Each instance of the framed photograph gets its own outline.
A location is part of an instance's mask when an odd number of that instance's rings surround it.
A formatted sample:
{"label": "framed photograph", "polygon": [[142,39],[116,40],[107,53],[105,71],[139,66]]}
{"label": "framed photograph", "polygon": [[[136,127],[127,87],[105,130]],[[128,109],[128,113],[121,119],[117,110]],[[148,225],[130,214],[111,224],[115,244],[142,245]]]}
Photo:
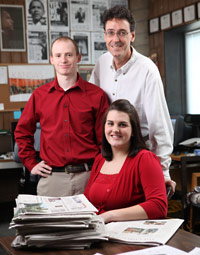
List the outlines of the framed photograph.
{"label": "framed photograph", "polygon": [[0,29],[1,37],[0,35],[1,41],[1,51],[24,51],[26,50],[25,41],[25,35],[24,30],[25,32],[24,25],[24,7],[21,5],[0,5]]}
{"label": "framed photograph", "polygon": [[159,18],[153,18],[155,19],[150,19],[149,22],[149,32],[152,33],[160,31],[159,30]]}
{"label": "framed photograph", "polygon": [[167,14],[160,17],[160,22],[161,30],[163,30],[167,29],[171,27],[171,19],[170,14]]}
{"label": "framed photograph", "polygon": [[176,26],[182,24],[183,22],[183,16],[182,9],[179,9],[179,10],[172,12],[172,26]]}
{"label": "framed photograph", "polygon": [[198,3],[197,4],[197,14],[199,20],[200,18],[200,2]]}
{"label": "framed photograph", "polygon": [[188,22],[194,20],[195,18],[195,5],[191,5],[184,8],[184,22]]}

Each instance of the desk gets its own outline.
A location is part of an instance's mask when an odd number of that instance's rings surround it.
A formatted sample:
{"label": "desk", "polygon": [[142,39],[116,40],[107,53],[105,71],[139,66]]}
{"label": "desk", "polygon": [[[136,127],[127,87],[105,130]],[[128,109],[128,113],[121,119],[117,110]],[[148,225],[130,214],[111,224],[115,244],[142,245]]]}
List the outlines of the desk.
{"label": "desk", "polygon": [[[5,251],[6,251],[8,255],[33,255],[38,254],[43,255],[41,254],[50,255],[93,255],[98,252],[104,255],[110,255],[125,252],[131,251],[138,250],[150,247],[151,246],[129,245],[117,243],[106,242],[102,242],[94,244],[93,245],[90,249],[82,250],[53,250],[55,249],[47,250],[25,250],[17,250],[11,247],[10,245],[14,237],[3,237],[5,238],[0,238],[0,244]],[[200,236],[198,236],[180,229],[179,229],[171,239],[169,240],[167,244],[171,246],[182,250],[187,252],[191,251],[194,247],[200,246]]]}
{"label": "desk", "polygon": [[17,196],[19,192],[19,181],[22,175],[22,171],[23,171],[21,163],[17,163],[12,160],[0,160],[0,202],[7,202],[14,201]]}

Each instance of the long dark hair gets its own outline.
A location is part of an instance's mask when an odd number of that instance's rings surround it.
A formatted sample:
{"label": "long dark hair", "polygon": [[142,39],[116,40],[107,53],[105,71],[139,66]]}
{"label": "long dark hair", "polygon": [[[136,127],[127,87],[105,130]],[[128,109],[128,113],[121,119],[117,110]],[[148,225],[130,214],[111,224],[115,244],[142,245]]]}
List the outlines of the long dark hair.
{"label": "long dark hair", "polygon": [[105,125],[107,118],[108,113],[113,110],[119,111],[128,114],[132,128],[133,136],[131,136],[129,157],[132,157],[136,155],[141,149],[147,149],[147,147],[141,133],[139,118],[135,108],[134,107],[128,100],[122,99],[120,99],[113,102],[108,109],[105,115],[103,120],[102,139],[102,155],[107,161],[111,161],[113,156],[111,147],[107,140],[105,136]]}

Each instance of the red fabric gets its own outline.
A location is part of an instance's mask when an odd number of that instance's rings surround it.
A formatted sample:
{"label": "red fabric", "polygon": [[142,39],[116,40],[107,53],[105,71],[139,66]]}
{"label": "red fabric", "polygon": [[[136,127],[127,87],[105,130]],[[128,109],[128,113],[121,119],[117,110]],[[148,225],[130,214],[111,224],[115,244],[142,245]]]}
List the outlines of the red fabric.
{"label": "red fabric", "polygon": [[41,126],[40,156],[43,161],[44,160],[51,166],[62,166],[68,164],[76,164],[91,161],[100,152],[102,119],[108,107],[108,99],[103,90],[96,86],[83,80],[79,75],[78,80],[74,86],[65,92],[58,84],[57,79],[53,81],[43,85],[34,91],[21,116],[15,131],[15,138],[19,148],[19,156],[23,164],[31,171],[33,167],[37,164],[35,152],[33,146],[33,138],[35,130],[36,122],[40,122]]}
{"label": "red fabric", "polygon": [[95,190],[95,183],[105,159],[100,155],[96,158],[93,166],[88,184],[86,188],[84,193],[90,201],[99,211],[99,213],[115,209],[124,208],[139,204],[144,209],[147,214],[149,219],[165,218],[167,214],[167,198],[164,178],[161,166],[159,161],[156,155],[151,152],[146,150],[142,150],[134,157],[127,157],[120,172],[111,186],[109,191],[104,198],[104,202],[102,204],[102,200],[98,201],[94,198],[99,196],[98,192],[99,193],[106,193],[105,190],[103,192],[103,185],[101,185],[101,189],[97,188]]}

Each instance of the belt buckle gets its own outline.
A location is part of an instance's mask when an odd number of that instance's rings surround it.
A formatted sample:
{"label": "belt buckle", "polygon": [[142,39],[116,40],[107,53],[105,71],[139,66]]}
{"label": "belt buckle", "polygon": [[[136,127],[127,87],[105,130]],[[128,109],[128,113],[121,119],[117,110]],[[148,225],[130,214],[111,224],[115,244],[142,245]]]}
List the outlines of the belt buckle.
{"label": "belt buckle", "polygon": [[64,168],[66,174],[69,174],[68,167],[70,165],[66,165]]}

